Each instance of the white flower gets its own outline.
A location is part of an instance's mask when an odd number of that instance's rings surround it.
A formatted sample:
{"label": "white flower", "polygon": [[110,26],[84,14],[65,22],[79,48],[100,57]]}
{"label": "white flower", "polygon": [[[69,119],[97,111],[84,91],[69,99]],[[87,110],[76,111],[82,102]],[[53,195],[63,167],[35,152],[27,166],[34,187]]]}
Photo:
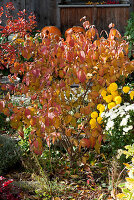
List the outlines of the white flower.
{"label": "white flower", "polygon": [[131,169],[128,173],[128,174],[130,178],[134,178],[134,169]]}
{"label": "white flower", "polygon": [[120,111],[120,116],[122,117],[125,113],[123,110],[121,113]]}
{"label": "white flower", "polygon": [[115,113],[113,113],[110,117],[111,120],[116,118],[118,115]]}
{"label": "white flower", "polygon": [[129,105],[129,103],[127,102],[125,102],[124,105]]}
{"label": "white flower", "polygon": [[129,120],[130,116],[129,114],[125,116],[127,117],[125,118],[128,118]]}
{"label": "white flower", "polygon": [[6,122],[9,122],[10,120],[11,119],[7,117],[6,120]]}
{"label": "white flower", "polygon": [[108,121],[106,128],[106,130],[110,130],[109,129],[114,127],[114,123],[111,119],[111,121]]}
{"label": "white flower", "polygon": [[132,130],[133,128],[132,124],[131,126],[128,126],[128,130]]}
{"label": "white flower", "polygon": [[102,118],[104,118],[105,114],[105,112],[102,112],[101,115]]}
{"label": "white flower", "polygon": [[123,106],[121,106],[118,108],[119,112],[125,111],[124,110]]}
{"label": "white flower", "polygon": [[128,106],[125,108],[125,111],[134,110],[134,104],[132,104]]}
{"label": "white flower", "polygon": [[123,118],[120,124],[120,126],[126,126],[128,121],[128,118],[124,117],[126,118]]}
{"label": "white flower", "polygon": [[123,129],[124,132],[128,132],[128,131],[133,129],[133,126],[132,125],[124,128]]}

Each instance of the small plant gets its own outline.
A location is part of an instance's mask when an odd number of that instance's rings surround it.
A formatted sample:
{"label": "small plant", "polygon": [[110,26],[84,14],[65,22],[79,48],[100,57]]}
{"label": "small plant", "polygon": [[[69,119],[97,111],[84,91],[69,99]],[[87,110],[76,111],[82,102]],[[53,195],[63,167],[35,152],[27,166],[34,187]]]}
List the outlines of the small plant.
{"label": "small plant", "polygon": [[13,184],[12,186],[13,179],[11,179],[7,180],[7,179],[1,176],[0,177],[0,199],[3,200],[20,200],[20,192],[18,188],[16,188]]}
{"label": "small plant", "polygon": [[118,199],[125,200],[133,200],[134,198],[134,143],[131,145],[124,146],[126,150],[119,150],[119,156],[121,156],[121,154],[125,154],[126,156],[126,158],[131,157],[131,163],[129,164],[130,163],[125,163],[125,167],[128,171],[128,177],[126,177],[126,182],[122,183],[118,185],[121,188],[122,192],[122,193],[117,194],[117,199],[120,200]]}
{"label": "small plant", "polygon": [[18,161],[19,161],[21,153],[20,149],[15,141],[7,136],[0,135],[0,173],[2,173],[2,172],[7,170],[9,168],[13,167],[17,162]]}
{"label": "small plant", "polygon": [[126,28],[126,32],[125,33],[126,39],[129,43],[129,54],[128,54],[130,58],[132,56],[134,59],[134,52],[133,54],[134,50],[134,12],[130,14],[132,15],[131,16],[129,20],[128,19],[128,24]]}
{"label": "small plant", "polygon": [[37,195],[37,197],[43,198],[45,200],[51,200],[53,196],[61,195],[61,194],[65,193],[66,189],[66,185],[65,187],[64,183],[61,183],[57,181],[57,179],[52,180],[54,181],[48,181],[47,184],[44,184],[44,178],[42,177],[36,176],[35,178],[38,182],[40,186],[40,187],[35,190],[35,192]]}
{"label": "small plant", "polygon": [[[24,127],[21,133],[24,135],[20,135],[23,137],[20,137],[20,140],[18,144],[19,144],[23,152],[23,154],[29,154],[30,152],[29,138],[29,134],[30,134],[32,129],[30,125],[28,128],[26,128]],[[19,134],[20,134],[20,133],[18,130]]]}

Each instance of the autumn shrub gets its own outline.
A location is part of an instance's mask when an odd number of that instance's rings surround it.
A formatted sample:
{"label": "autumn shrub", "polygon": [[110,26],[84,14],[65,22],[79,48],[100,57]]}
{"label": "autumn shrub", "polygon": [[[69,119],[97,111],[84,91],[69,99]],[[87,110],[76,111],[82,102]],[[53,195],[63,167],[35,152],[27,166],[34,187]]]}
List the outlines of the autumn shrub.
{"label": "autumn shrub", "polygon": [[[86,162],[84,155],[86,150],[90,148],[95,148],[98,153],[104,136],[102,129],[100,117],[97,121],[90,113],[96,110],[95,105],[104,101],[100,94],[102,89],[119,79],[120,76],[127,77],[133,70],[134,62],[129,60],[128,55],[128,44],[121,36],[117,29],[114,28],[114,24],[109,24],[110,32],[107,39],[99,36],[97,29],[87,21],[83,21],[83,26],[88,29],[85,35],[80,33],[70,35],[67,41],[58,36],[52,35],[44,35],[38,34],[34,37],[30,37],[30,31],[35,26],[34,18],[30,16],[29,21],[25,21],[23,16],[26,12],[20,12],[21,18],[20,22],[9,19],[7,24],[1,32],[2,36],[14,33],[18,33],[16,37],[12,42],[8,42],[2,46],[1,55],[2,62],[4,62],[3,54],[3,50],[7,52],[6,57],[6,62],[10,67],[12,75],[8,76],[10,80],[13,84],[18,75],[22,75],[22,83],[15,85],[1,85],[3,90],[10,89],[11,94],[7,94],[0,104],[1,111],[10,118],[12,128],[18,130],[20,135],[24,135],[23,128],[33,127],[29,136],[30,150],[37,154],[41,155],[44,149],[44,139],[49,147],[58,140],[62,141],[60,143],[68,153],[71,165],[82,158],[82,162]],[[13,104],[11,100],[11,95],[23,95],[30,98],[30,105],[24,105],[24,101],[20,100],[19,106]],[[14,29],[10,25],[14,24]]]}
{"label": "autumn shrub", "polygon": [[130,16],[130,18],[127,22],[126,30],[125,35],[126,39],[129,43],[129,54],[128,54],[131,59],[133,59],[134,57],[134,12],[132,12]]}

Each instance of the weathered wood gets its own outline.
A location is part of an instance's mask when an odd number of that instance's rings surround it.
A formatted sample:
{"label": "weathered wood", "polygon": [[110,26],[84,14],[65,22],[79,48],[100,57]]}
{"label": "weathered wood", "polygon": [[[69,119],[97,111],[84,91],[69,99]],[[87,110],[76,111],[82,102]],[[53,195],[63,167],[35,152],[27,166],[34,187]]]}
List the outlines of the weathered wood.
{"label": "weathered wood", "polygon": [[73,26],[82,25],[82,21],[81,23],[80,20],[83,16],[87,16],[87,20],[93,25],[97,26],[96,27],[99,31],[104,30],[109,31],[108,26],[111,22],[114,23],[117,28],[120,32],[122,34],[124,34],[125,30],[125,28],[123,28],[127,25],[127,21],[129,17],[129,7],[116,7],[112,6],[114,7],[66,7],[60,8],[61,27],[62,32],[63,32],[68,28]]}

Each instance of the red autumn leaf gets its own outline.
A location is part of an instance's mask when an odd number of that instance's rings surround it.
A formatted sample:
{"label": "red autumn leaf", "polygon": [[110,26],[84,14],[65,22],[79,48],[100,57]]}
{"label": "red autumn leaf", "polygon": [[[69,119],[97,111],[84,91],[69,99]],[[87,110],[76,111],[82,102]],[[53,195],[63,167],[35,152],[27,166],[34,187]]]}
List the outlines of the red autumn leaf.
{"label": "red autumn leaf", "polygon": [[18,129],[18,133],[23,139],[24,137],[24,132],[22,127],[19,127]]}
{"label": "red autumn leaf", "polygon": [[80,82],[83,83],[86,79],[86,74],[83,70],[79,70],[77,73],[77,76]]}
{"label": "red autumn leaf", "polygon": [[85,53],[84,51],[80,51],[79,57],[80,57],[81,62],[84,62],[85,60],[85,56],[86,58]]}
{"label": "red autumn leaf", "polygon": [[70,39],[69,44],[71,47],[74,47],[74,40],[72,39]]}

